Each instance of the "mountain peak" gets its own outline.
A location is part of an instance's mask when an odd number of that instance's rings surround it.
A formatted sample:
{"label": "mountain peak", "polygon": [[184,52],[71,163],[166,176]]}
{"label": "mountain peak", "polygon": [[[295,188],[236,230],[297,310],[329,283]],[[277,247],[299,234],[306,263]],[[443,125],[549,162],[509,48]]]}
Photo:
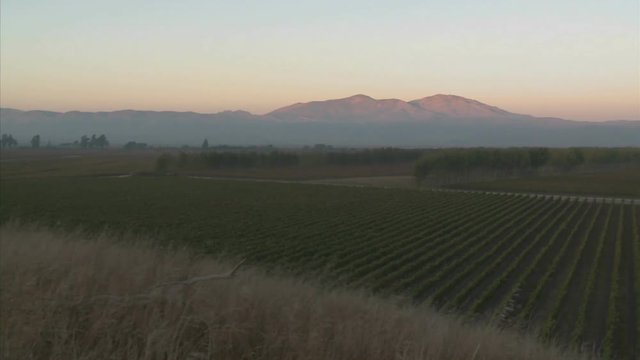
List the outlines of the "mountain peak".
{"label": "mountain peak", "polygon": [[434,95],[425,97],[422,99],[433,99],[449,101],[457,100],[466,101],[474,101],[474,100],[460,96],[451,94],[436,94]]}
{"label": "mountain peak", "polygon": [[340,100],[347,100],[351,102],[356,102],[371,101],[375,101],[375,99],[367,95],[361,94],[357,94]]}
{"label": "mountain peak", "polygon": [[396,99],[375,99],[367,95],[361,94],[357,94],[350,97],[320,101],[315,101],[304,103],[299,103],[278,109],[266,115],[283,120],[292,121],[320,121],[343,122],[392,122],[421,119],[427,111],[418,108],[404,101]]}
{"label": "mountain peak", "polygon": [[411,101],[409,103],[420,107],[424,109],[439,113],[446,116],[467,118],[478,117],[499,117],[516,115],[494,106],[488,105],[479,101],[455,95],[439,94],[423,98]]}
{"label": "mountain peak", "polygon": [[456,95],[446,94],[435,94],[437,95],[428,96],[423,98],[410,101],[410,103],[419,104],[451,104],[452,106],[456,105],[465,104],[472,104],[480,106],[485,106],[490,107],[490,105],[485,104],[481,102],[471,99]]}
{"label": "mountain peak", "polygon": [[418,99],[408,102],[397,99],[375,99],[365,94],[357,94],[350,97],[296,104],[275,110],[267,115],[287,121],[315,121],[378,122],[427,121],[444,118],[461,119],[491,118],[495,120],[520,116],[481,102],[456,95],[439,94]]}

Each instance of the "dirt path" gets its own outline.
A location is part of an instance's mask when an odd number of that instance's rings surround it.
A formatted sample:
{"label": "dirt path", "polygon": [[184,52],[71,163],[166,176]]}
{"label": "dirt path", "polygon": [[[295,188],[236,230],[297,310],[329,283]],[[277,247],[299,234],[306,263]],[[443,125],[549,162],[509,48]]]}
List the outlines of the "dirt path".
{"label": "dirt path", "polygon": [[[369,177],[365,178],[324,179],[314,180],[288,180],[245,178],[221,177],[214,177],[187,175],[186,178],[207,180],[230,181],[256,182],[271,183],[294,184],[306,184],[332,186],[365,187],[373,187],[389,189],[393,188],[423,190],[432,191],[477,194],[510,195],[517,195],[541,198],[546,199],[567,199],[579,201],[601,202],[611,204],[633,204],[640,205],[640,198],[625,198],[583,195],[559,194],[549,194],[525,192],[492,191],[476,190],[432,188],[419,189],[409,181],[413,177],[403,176]],[[118,178],[127,178],[137,175],[129,173],[127,174],[110,175],[107,177]]]}
{"label": "dirt path", "polygon": [[[212,177],[192,176],[187,176],[190,178],[200,179],[221,180],[246,181],[308,184],[338,186],[368,187],[417,189],[416,185],[411,185],[413,177],[394,176],[384,177],[362,178],[329,179],[311,180],[280,180],[241,178]],[[487,194],[504,195],[518,195],[542,198],[555,199],[567,199],[581,201],[586,201],[601,202],[615,204],[636,204],[640,205],[640,199],[634,198],[624,198],[597,196],[561,194],[548,194],[525,192],[491,191],[436,188],[429,188],[428,191]]]}

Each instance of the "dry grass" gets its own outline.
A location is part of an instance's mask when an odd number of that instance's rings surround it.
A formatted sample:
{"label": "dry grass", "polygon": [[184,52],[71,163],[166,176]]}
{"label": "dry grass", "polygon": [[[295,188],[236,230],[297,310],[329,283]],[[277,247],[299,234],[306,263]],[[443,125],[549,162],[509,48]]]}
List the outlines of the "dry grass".
{"label": "dry grass", "polygon": [[151,290],[156,284],[208,274],[228,271],[233,264],[195,256],[185,251],[171,251],[154,248],[147,242],[114,241],[105,237],[87,240],[78,235],[66,235],[5,225],[0,231],[1,319],[0,356],[4,359],[369,359],[569,359],[577,357],[545,346],[518,335],[478,325],[468,325],[425,308],[404,307],[390,302],[347,291],[329,291],[291,279],[266,276],[257,270],[243,268],[234,278]]}

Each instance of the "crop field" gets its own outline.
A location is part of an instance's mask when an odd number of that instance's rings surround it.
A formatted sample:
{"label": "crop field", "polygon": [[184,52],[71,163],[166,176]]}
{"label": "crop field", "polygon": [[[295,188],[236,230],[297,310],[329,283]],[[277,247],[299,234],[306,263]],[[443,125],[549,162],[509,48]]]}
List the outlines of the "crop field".
{"label": "crop field", "polygon": [[[53,150],[45,149],[10,151],[4,150],[0,156],[0,170],[4,178],[54,176],[100,176],[133,173],[147,173],[155,172],[156,159],[164,152],[178,153],[176,149],[159,149],[135,150],[126,150],[93,151],[87,150],[57,149]],[[223,168],[217,169],[171,169],[171,173],[179,173],[183,175],[193,175],[215,177],[294,180],[300,181],[333,178],[371,177],[388,176],[401,176],[412,177],[414,166],[414,161],[405,161],[397,163],[350,164],[345,165],[331,164],[302,164],[298,166],[276,167]]]}
{"label": "crop field", "polygon": [[636,205],[539,198],[514,195],[496,195],[258,182],[222,181],[178,177],[82,178],[49,177],[43,178],[4,179],[1,183],[0,222],[18,219],[66,229],[79,229],[97,233],[102,231],[138,233],[176,244],[186,245],[207,253],[225,253],[276,271],[287,271],[314,278],[331,285],[361,288],[383,296],[402,296],[415,303],[429,302],[438,308],[463,314],[471,318],[487,318],[504,326],[529,328],[545,338],[562,340],[576,346],[596,349],[609,358],[633,359],[639,355],[640,318],[640,206]]}
{"label": "crop field", "polygon": [[132,152],[119,150],[107,151],[94,151],[88,150],[80,151],[68,149],[36,149],[32,150],[22,149],[18,151],[3,150],[0,156],[0,171],[4,178],[15,177],[66,176],[86,176],[109,175],[137,172],[153,172],[155,159],[159,156],[154,150]]}
{"label": "crop field", "polygon": [[514,179],[507,179],[461,184],[450,185],[451,188],[482,190],[526,192],[568,194],[596,195],[618,197],[640,197],[640,169],[636,168],[614,169],[589,173],[574,173],[532,177],[526,177]]}

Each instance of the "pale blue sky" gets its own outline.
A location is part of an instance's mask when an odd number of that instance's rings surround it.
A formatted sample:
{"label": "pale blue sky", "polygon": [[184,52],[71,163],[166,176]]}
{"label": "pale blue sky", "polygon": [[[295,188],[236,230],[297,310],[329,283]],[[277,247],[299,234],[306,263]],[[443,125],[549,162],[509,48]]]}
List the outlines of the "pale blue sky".
{"label": "pale blue sky", "polygon": [[409,100],[443,92],[473,98],[516,112],[588,120],[640,118],[640,6],[638,0],[598,1],[509,1],[503,0],[471,1],[279,1],[129,0],[93,1],[2,0],[0,16],[0,85],[2,106],[28,109],[79,110],[111,110],[125,108],[211,112],[242,108],[259,114],[294,102],[343,97],[362,92],[377,98],[398,98]]}

